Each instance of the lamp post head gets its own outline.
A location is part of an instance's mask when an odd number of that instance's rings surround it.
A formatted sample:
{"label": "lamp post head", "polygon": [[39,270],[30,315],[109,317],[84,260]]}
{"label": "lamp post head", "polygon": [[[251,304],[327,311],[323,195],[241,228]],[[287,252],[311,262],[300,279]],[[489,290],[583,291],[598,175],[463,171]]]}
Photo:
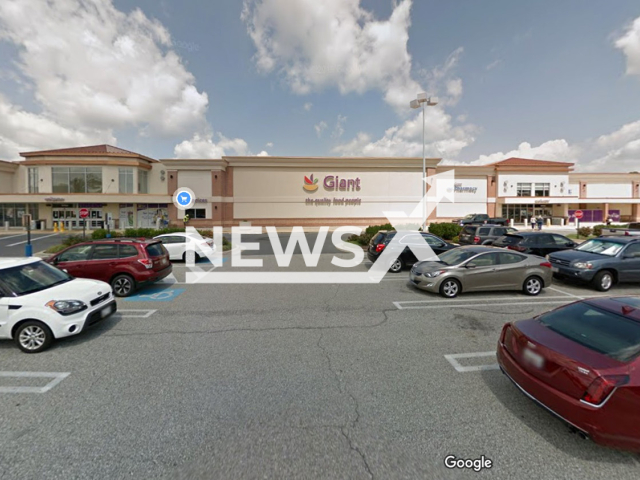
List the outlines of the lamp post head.
{"label": "lamp post head", "polygon": [[416,109],[420,107],[420,102],[417,100],[413,100],[410,102],[410,106],[412,109]]}

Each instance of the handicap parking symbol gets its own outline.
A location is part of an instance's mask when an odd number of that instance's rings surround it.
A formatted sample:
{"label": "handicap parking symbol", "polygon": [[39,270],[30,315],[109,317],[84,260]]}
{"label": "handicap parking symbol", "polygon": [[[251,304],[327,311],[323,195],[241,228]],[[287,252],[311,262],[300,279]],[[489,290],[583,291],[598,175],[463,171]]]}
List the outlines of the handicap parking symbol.
{"label": "handicap parking symbol", "polygon": [[183,288],[171,288],[169,289],[152,289],[142,290],[138,293],[129,297],[122,299],[128,301],[172,301],[186,290]]}

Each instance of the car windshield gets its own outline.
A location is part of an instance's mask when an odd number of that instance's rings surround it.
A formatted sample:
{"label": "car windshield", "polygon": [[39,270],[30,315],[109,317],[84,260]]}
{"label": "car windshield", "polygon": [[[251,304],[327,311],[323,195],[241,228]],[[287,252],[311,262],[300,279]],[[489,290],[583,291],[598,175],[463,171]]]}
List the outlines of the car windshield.
{"label": "car windshield", "polygon": [[473,214],[469,214],[465,216],[464,219],[472,219],[476,216]]}
{"label": "car windshield", "polygon": [[576,250],[604,255],[609,256],[615,256],[621,251],[624,246],[624,244],[604,239],[592,239],[583,243],[574,249]]}
{"label": "car windshield", "polygon": [[3,270],[1,276],[2,280],[10,289],[15,294],[19,296],[37,292],[50,288],[56,285],[68,282],[72,279],[68,274],[49,264],[41,261],[10,268]]}
{"label": "car windshield", "polygon": [[518,243],[524,239],[520,236],[507,234],[501,237],[500,238],[500,243],[503,244],[510,245],[514,245]]}
{"label": "car windshield", "polygon": [[164,255],[164,251],[163,247],[161,243],[154,243],[149,245],[145,248],[150,257],[155,257]]}
{"label": "car windshield", "polygon": [[437,256],[442,263],[450,266],[457,265],[474,256],[478,254],[478,251],[473,251],[467,250],[460,248],[449,250]]}
{"label": "car windshield", "polygon": [[632,359],[640,353],[640,323],[617,314],[602,310],[587,303],[582,302],[573,304],[555,310],[537,317],[541,324],[566,338],[597,352],[619,361],[626,362]]}

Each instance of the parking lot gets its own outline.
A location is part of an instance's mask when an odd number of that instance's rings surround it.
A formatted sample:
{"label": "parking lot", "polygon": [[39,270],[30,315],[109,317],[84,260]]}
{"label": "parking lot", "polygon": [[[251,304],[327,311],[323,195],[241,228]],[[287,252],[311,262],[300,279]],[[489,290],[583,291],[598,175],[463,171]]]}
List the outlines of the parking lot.
{"label": "parking lot", "polygon": [[[640,456],[601,447],[583,439],[519,392],[497,368],[494,352],[500,330],[506,321],[526,318],[578,299],[602,295],[587,287],[557,281],[536,298],[513,292],[467,294],[451,300],[417,290],[408,283],[408,272],[387,275],[378,285],[344,284],[310,285],[185,284],[187,266],[176,262],[172,276],[130,298],[118,300],[119,312],[82,335],[57,342],[48,352],[26,356],[8,341],[0,343],[0,397],[4,412],[0,417],[0,478],[477,478],[566,478],[587,477],[638,478]],[[480,472],[446,469],[443,461],[449,454],[464,459],[490,458],[493,466]],[[279,270],[272,255],[256,254],[267,271]],[[637,285],[618,285],[612,295],[637,295]],[[330,264],[333,254],[323,254],[318,269],[326,271],[341,270]],[[305,271],[302,255],[295,255],[289,271]],[[355,270],[367,271],[366,261]],[[220,271],[233,268],[225,261]]]}

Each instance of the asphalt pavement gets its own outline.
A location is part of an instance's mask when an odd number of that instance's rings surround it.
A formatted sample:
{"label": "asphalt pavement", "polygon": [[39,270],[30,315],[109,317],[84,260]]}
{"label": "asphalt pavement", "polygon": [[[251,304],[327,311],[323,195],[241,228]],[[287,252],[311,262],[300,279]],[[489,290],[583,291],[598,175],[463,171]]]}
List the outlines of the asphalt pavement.
{"label": "asphalt pavement", "polygon": [[[8,342],[0,342],[0,371],[69,374],[44,393],[0,393],[0,478],[157,478],[212,479],[279,478],[371,479],[520,478],[553,479],[596,478],[636,479],[640,470],[640,456],[598,446],[571,433],[567,427],[520,393],[497,369],[494,353],[501,326],[507,321],[526,318],[577,299],[601,294],[582,286],[558,282],[534,299],[517,292],[467,294],[451,300],[416,290],[407,282],[408,272],[387,276],[378,284],[275,285],[215,284],[184,284],[188,266],[176,262],[173,274],[161,284],[138,292],[134,297],[118,300],[119,313],[78,336],[62,340],[42,354],[26,355]],[[446,469],[443,460],[450,454],[462,459],[490,458],[493,466],[480,472]],[[0,377],[0,386],[44,386],[53,378]],[[331,264],[332,254],[324,254],[317,268],[327,271],[340,270]],[[638,286],[620,285],[612,293],[638,295]],[[302,255],[295,255],[288,270],[305,271]],[[271,255],[263,255],[264,270],[278,269]],[[369,265],[365,260],[356,270],[365,272]],[[220,270],[233,269],[228,259]],[[452,364],[448,355],[462,355]]]}
{"label": "asphalt pavement", "polygon": [[[16,231],[0,235],[0,257],[23,257],[25,254],[25,246],[28,240],[27,232]],[[55,233],[51,232],[41,233],[31,233],[31,241],[33,253],[46,250],[52,246],[60,244],[69,235],[66,233]]]}

